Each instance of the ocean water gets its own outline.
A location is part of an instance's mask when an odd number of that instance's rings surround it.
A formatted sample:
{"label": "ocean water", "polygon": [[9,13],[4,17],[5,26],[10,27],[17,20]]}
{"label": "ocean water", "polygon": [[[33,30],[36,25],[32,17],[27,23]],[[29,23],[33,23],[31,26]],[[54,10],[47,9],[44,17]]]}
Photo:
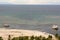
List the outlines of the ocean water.
{"label": "ocean water", "polygon": [[10,27],[9,28],[22,29],[36,30],[43,31],[50,33],[53,33],[53,29],[52,28],[53,24],[57,24],[59,28],[58,33],[60,33],[60,5],[0,5],[0,27],[3,27],[3,24],[8,23],[6,24],[10,24]]}

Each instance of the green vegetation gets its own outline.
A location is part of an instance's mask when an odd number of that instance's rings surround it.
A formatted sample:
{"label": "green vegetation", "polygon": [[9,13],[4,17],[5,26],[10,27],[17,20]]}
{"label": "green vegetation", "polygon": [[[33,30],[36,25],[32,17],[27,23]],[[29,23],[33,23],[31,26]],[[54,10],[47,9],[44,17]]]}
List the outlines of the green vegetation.
{"label": "green vegetation", "polygon": [[46,38],[41,36],[37,37],[39,36],[29,36],[31,37],[25,36],[19,37],[15,37],[11,40],[52,40],[52,36],[50,35],[49,34],[48,38]]}
{"label": "green vegetation", "polygon": [[11,36],[9,34],[8,39],[9,40],[11,40]]}
{"label": "green vegetation", "polygon": [[47,39],[48,40],[52,40],[52,36],[50,34]]}
{"label": "green vegetation", "polygon": [[24,39],[19,39],[19,37],[15,37],[11,40],[22,40]]}
{"label": "green vegetation", "polygon": [[60,36],[57,34],[55,34],[56,39],[60,40]]}
{"label": "green vegetation", "polygon": [[[39,36],[29,36],[31,37],[27,36],[17,37],[15,37],[11,40],[52,40],[53,37],[50,35],[49,34],[48,38],[46,38],[41,36],[37,37]],[[55,36],[58,40],[60,40],[60,35],[59,37],[57,33]]]}
{"label": "green vegetation", "polygon": [[[13,36],[8,35],[8,40],[52,40],[53,38],[50,34],[47,38],[40,36],[22,36],[11,38]],[[60,40],[60,37],[57,33],[55,36],[57,40]],[[0,36],[0,40],[3,40],[2,36],[1,38]]]}
{"label": "green vegetation", "polygon": [[1,38],[0,36],[0,40],[3,40],[2,36]]}

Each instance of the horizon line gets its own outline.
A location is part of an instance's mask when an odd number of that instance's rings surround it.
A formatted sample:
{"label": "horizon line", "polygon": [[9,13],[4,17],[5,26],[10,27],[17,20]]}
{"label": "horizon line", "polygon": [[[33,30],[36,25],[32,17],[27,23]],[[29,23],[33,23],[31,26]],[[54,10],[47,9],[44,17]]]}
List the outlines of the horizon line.
{"label": "horizon line", "polygon": [[4,3],[0,3],[0,5],[60,5],[60,4],[12,4]]}

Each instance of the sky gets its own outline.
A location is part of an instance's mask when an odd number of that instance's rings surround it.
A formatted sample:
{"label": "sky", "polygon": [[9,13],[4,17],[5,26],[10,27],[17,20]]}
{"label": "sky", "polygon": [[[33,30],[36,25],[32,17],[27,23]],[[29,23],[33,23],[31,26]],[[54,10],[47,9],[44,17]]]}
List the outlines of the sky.
{"label": "sky", "polygon": [[60,0],[0,0],[0,4],[7,4],[5,3],[9,4],[7,3],[14,4],[60,4]]}

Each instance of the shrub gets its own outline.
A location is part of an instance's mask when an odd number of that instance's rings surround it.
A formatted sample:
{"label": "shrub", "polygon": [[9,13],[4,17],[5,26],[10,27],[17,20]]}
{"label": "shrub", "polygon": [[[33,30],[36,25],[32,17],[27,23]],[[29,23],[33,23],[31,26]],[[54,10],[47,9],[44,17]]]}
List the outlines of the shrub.
{"label": "shrub", "polygon": [[1,38],[0,36],[0,40],[3,40],[2,36]]}

